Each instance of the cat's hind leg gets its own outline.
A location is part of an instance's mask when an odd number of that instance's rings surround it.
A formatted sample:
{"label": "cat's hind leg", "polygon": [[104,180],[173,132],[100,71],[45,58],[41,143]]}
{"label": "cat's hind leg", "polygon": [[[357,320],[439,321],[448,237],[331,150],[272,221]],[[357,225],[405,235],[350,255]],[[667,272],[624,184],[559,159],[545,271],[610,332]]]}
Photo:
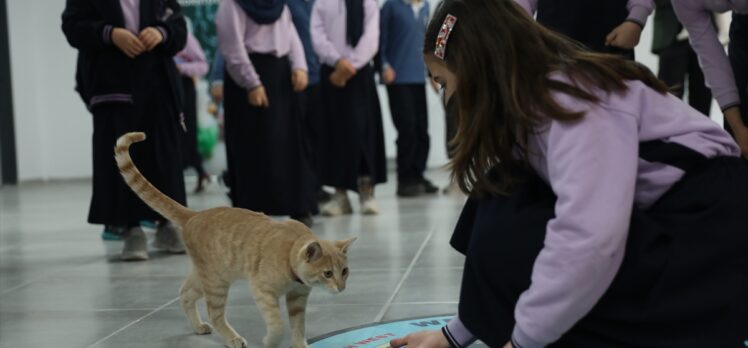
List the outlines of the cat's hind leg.
{"label": "cat's hind leg", "polygon": [[211,326],[201,320],[197,307],[197,301],[203,297],[203,291],[197,276],[193,271],[184,281],[180,289],[180,302],[185,314],[190,322],[194,331],[198,334],[209,334],[212,330]]}
{"label": "cat's hind leg", "polygon": [[266,348],[278,348],[283,336],[284,324],[281,317],[278,295],[273,292],[273,291],[250,284],[255,301],[263,316],[263,318],[266,324],[267,332],[263,340],[264,346]]}

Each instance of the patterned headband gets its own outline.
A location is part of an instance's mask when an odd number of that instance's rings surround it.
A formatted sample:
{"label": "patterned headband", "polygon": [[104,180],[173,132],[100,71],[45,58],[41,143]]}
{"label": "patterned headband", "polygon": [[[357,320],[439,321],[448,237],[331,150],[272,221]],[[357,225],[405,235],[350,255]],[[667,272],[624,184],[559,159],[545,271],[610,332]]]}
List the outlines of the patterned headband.
{"label": "patterned headband", "polygon": [[445,59],[446,48],[449,37],[457,21],[457,17],[450,14],[448,14],[445,19],[439,31],[436,41],[436,45],[434,53],[435,56],[443,60]]}

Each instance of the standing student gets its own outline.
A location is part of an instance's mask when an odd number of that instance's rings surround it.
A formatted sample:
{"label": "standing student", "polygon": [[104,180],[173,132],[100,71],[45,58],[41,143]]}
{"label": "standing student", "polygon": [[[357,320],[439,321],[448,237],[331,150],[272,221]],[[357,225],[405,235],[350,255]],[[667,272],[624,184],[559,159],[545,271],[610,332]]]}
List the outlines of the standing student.
{"label": "standing student", "polygon": [[156,247],[175,253],[184,253],[184,248],[175,227],[141,201],[126,184],[120,175],[113,157],[113,149],[119,136],[132,131],[146,132],[148,140],[132,149],[133,160],[147,178],[161,191],[179,203],[186,203],[180,151],[180,144],[183,122],[181,118],[181,97],[179,91],[179,75],[172,57],[186,45],[186,26],[177,0],[157,1],[151,0],[68,0],[62,16],[62,29],[69,43],[78,50],[76,88],[93,116],[93,192],[88,219],[89,223],[124,227],[128,230],[122,253],[123,260],[144,260],[148,258],[146,239],[139,220],[161,221],[156,234]]}
{"label": "standing student", "polygon": [[439,189],[424,177],[430,145],[426,96],[426,70],[421,52],[425,30],[430,13],[428,3],[424,0],[387,0],[381,9],[380,22],[380,57],[382,68],[380,74],[382,82],[386,85],[393,122],[398,131],[397,146],[397,162],[398,182],[397,195],[403,197],[412,197],[427,193],[436,193]]}
{"label": "standing student", "polygon": [[531,15],[537,15],[537,21],[548,28],[563,34],[581,43],[589,49],[596,52],[618,54],[630,59],[634,60],[634,48],[639,42],[642,30],[654,8],[653,0],[610,0],[600,1],[578,0],[515,0]]}
{"label": "standing student", "polygon": [[585,52],[568,40],[538,24],[513,2],[504,0],[446,0],[434,15],[425,35],[424,57],[432,75],[445,91],[445,101],[458,109],[458,141],[451,167],[463,191],[470,194],[450,244],[466,255],[457,317],[441,330],[421,332],[391,342],[391,347],[426,348],[466,347],[478,338],[491,347],[656,347],[661,348],[740,347],[748,336],[748,253],[748,215],[748,167],[734,141],[722,128],[668,92],[667,87],[642,65],[616,56]]}
{"label": "standing student", "polygon": [[[705,76],[706,81],[724,114],[726,129],[733,135],[740,146],[744,156],[748,157],[748,88],[748,0],[678,0],[673,2],[673,6],[678,17],[688,31],[691,44],[698,57]],[[733,11],[732,21],[730,28],[729,59],[725,52],[712,21],[713,12],[723,13],[728,11]]]}
{"label": "standing student", "polygon": [[184,168],[191,167],[195,169],[198,176],[198,182],[194,192],[202,192],[204,188],[204,182],[210,182],[210,177],[203,167],[203,160],[198,151],[197,140],[198,119],[197,110],[196,81],[205,76],[208,72],[209,67],[204,53],[197,39],[190,33],[187,38],[187,42],[185,48],[174,57],[178,69],[181,75],[182,88],[184,97],[184,110],[186,131],[182,143],[182,151]]}
{"label": "standing student", "polygon": [[325,123],[325,137],[324,162],[322,168],[322,183],[337,188],[333,198],[323,207],[322,212],[327,215],[351,214],[352,210],[347,194],[348,190],[358,191],[361,205],[361,212],[365,214],[377,214],[379,209],[374,198],[374,185],[387,181],[382,122],[371,62],[378,50],[379,38],[379,9],[375,0],[317,0],[313,9],[311,24],[313,46],[321,62],[321,90]]}
{"label": "standing student", "polygon": [[292,21],[286,2],[280,0],[270,3],[260,0],[225,0],[220,3],[216,17],[219,46],[224,58],[226,70],[224,81],[225,134],[231,199],[234,206],[274,215],[289,215],[293,218],[311,226],[313,214],[317,209],[313,184],[313,173],[304,142],[304,126],[302,121],[301,92],[307,87],[307,68],[303,47]]}
{"label": "standing student", "polygon": [[311,14],[316,0],[287,0],[294,24],[304,47],[306,61],[308,69],[309,83],[304,95],[304,119],[306,134],[315,176],[317,192],[317,198],[320,203],[325,203],[331,199],[331,195],[322,188],[321,178],[323,161],[323,147],[324,119],[322,115],[320,76],[320,64],[313,47],[311,35]]}
{"label": "standing student", "polygon": [[704,76],[695,53],[688,41],[688,36],[683,26],[678,20],[672,6],[671,0],[655,0],[656,8],[654,18],[654,37],[652,43],[652,52],[659,56],[658,77],[670,87],[672,93],[680,98],[684,97],[686,83],[688,87],[688,99],[691,106],[708,116],[710,112],[712,100],[712,94],[705,84]]}

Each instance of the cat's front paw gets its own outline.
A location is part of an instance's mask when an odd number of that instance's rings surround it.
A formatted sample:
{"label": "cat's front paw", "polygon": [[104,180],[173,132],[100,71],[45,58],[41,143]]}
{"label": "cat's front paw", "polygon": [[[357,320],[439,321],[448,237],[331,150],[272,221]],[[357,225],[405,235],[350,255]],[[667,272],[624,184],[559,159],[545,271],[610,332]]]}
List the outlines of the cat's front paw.
{"label": "cat's front paw", "polygon": [[198,326],[199,327],[194,328],[195,333],[199,335],[211,334],[213,328],[212,327],[211,325],[206,323],[203,323]]}
{"label": "cat's front paw", "polygon": [[243,337],[239,336],[230,341],[228,345],[229,348],[247,348],[247,342]]}

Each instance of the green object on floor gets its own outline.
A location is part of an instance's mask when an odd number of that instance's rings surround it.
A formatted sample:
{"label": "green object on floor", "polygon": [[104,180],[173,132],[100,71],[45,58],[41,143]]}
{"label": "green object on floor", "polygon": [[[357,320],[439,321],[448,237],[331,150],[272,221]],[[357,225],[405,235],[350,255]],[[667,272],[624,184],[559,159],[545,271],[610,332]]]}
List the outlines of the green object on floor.
{"label": "green object on floor", "polygon": [[138,223],[140,223],[141,227],[145,227],[151,229],[156,229],[157,227],[156,223],[154,221],[146,220],[142,220]]}
{"label": "green object on floor", "polygon": [[108,225],[105,225],[104,229],[101,235],[102,240],[111,241],[119,241],[124,239],[124,233],[125,229],[120,227],[116,227]]}

